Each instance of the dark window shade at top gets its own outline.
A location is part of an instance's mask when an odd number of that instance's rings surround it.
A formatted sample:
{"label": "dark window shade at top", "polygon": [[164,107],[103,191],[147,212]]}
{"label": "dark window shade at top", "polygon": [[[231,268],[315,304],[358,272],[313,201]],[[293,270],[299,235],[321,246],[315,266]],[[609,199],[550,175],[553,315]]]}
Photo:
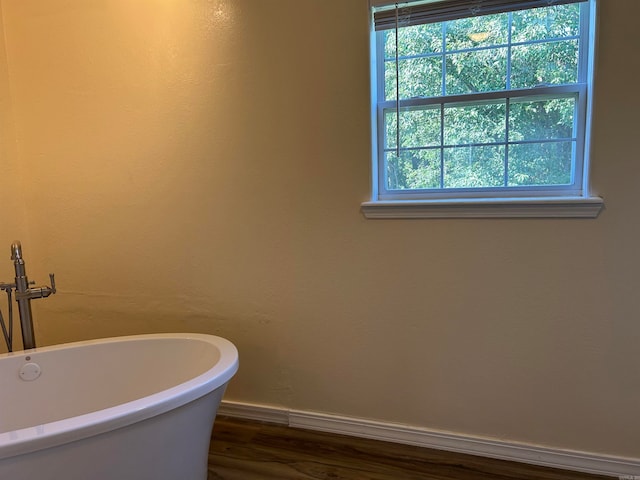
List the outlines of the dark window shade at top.
{"label": "dark window shade at top", "polygon": [[473,16],[477,16],[556,5],[583,2],[587,0],[441,0],[429,2],[398,2],[398,17],[396,15],[396,6],[387,7],[374,12],[374,22],[376,30],[392,29],[396,27],[396,17],[398,20],[401,27],[430,23],[435,23]]}

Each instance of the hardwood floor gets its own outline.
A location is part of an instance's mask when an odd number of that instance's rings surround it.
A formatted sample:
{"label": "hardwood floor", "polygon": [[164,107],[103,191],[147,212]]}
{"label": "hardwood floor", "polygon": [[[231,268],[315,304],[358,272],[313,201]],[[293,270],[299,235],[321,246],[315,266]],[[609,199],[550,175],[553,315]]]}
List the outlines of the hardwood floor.
{"label": "hardwood floor", "polygon": [[364,480],[582,480],[611,479],[611,477],[579,473],[417,447],[304,430],[258,422],[222,417],[217,417],[215,425],[209,455],[209,471],[208,480]]}

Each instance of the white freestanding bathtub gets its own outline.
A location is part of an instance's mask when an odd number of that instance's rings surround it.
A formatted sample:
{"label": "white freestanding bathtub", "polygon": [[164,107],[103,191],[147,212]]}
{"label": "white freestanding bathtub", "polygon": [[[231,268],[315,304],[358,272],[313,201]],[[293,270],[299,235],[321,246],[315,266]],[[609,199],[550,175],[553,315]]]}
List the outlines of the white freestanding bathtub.
{"label": "white freestanding bathtub", "polygon": [[203,480],[207,478],[207,459],[210,437],[216,412],[227,384],[238,368],[238,352],[231,342],[219,337],[199,334],[151,334],[80,342],[0,355],[0,480]]}

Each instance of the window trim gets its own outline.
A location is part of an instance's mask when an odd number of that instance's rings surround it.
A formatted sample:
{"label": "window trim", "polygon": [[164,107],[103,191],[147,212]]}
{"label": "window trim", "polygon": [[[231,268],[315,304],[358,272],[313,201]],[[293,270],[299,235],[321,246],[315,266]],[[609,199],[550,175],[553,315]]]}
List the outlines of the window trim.
{"label": "window trim", "polygon": [[[588,49],[592,52],[586,62],[580,59],[579,65],[587,71],[578,73],[580,82],[569,87],[542,87],[536,90],[537,95],[547,92],[573,92],[582,91],[578,98],[585,103],[576,110],[585,117],[579,120],[585,128],[576,142],[583,150],[581,171],[576,173],[582,176],[571,188],[548,187],[541,191],[535,187],[514,188],[494,194],[488,189],[460,192],[449,188],[445,191],[429,190],[429,198],[424,198],[424,191],[407,192],[397,195],[382,192],[381,177],[384,171],[379,162],[382,161],[383,140],[378,134],[379,122],[383,122],[384,104],[396,102],[380,102],[378,96],[379,89],[385,87],[378,83],[380,78],[378,70],[382,53],[376,44],[378,36],[372,18],[371,29],[371,65],[372,144],[371,199],[361,204],[362,211],[366,218],[468,218],[472,217],[489,218],[564,218],[568,217],[585,218],[596,218],[604,207],[604,199],[589,192],[589,182],[591,110],[593,91],[593,68],[595,41],[596,0],[587,0],[589,11],[589,25],[582,25],[589,31],[585,37]],[[477,99],[477,94],[465,94],[454,96],[423,99],[413,102],[422,106],[428,104],[441,105]],[[531,89],[495,92],[495,98],[519,98],[533,94]],[[492,97],[493,93],[483,93],[482,98]],[[411,105],[413,101],[405,101],[404,105]],[[581,55],[586,54],[585,49],[581,49]]]}
{"label": "window trim", "polygon": [[378,219],[403,218],[407,219],[430,218],[596,218],[604,207],[604,200],[599,196],[564,197],[520,197],[498,198],[456,199],[374,201],[362,202],[361,207],[362,212],[366,218]]}

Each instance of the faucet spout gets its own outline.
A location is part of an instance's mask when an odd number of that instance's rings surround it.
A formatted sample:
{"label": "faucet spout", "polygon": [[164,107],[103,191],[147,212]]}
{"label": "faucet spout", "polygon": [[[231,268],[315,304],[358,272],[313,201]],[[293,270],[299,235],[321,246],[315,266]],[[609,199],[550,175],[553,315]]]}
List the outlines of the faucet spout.
{"label": "faucet spout", "polygon": [[11,246],[11,260],[15,261],[16,260],[22,259],[22,249],[21,244],[19,241],[15,241]]}

